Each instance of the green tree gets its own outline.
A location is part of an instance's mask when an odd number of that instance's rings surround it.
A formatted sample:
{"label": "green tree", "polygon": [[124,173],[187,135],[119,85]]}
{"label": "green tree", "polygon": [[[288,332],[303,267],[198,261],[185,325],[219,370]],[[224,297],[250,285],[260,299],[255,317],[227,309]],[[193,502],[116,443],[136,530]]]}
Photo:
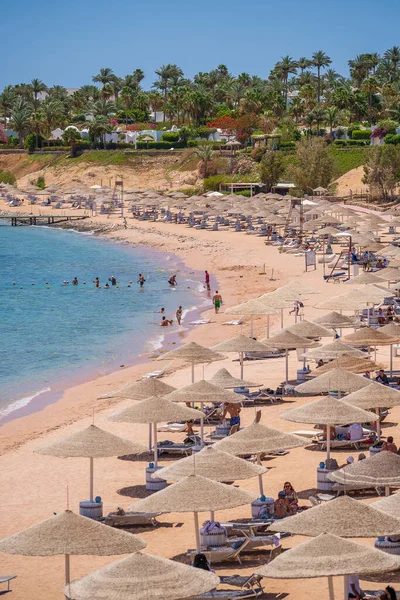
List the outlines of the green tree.
{"label": "green tree", "polygon": [[298,67],[301,71],[301,74],[303,74],[305,70],[312,66],[312,61],[309,59],[305,57],[302,57],[298,59],[297,63]]}
{"label": "green tree", "polygon": [[212,158],[214,154],[211,144],[204,144],[199,144],[195,151],[196,155],[198,156],[202,163],[204,170],[204,178],[206,178],[208,173],[208,165]]}
{"label": "green tree", "polygon": [[393,145],[386,145],[376,147],[370,150],[364,169],[363,183],[368,185],[373,198],[386,200],[393,199],[396,187],[400,180],[400,147]]}
{"label": "green tree", "polygon": [[268,193],[273,186],[277,184],[284,174],[285,172],[285,167],[283,157],[281,152],[277,151],[268,151],[264,156],[260,164],[260,178],[262,182],[266,185]]}
{"label": "green tree", "polygon": [[330,130],[330,137],[333,138],[333,129],[338,122],[339,112],[336,106],[329,106],[326,110],[326,122],[328,123]]}
{"label": "green tree", "polygon": [[98,74],[92,77],[92,81],[96,83],[101,83],[103,88],[108,84],[113,81],[113,79],[115,76],[112,69],[110,68],[101,68]]}
{"label": "green tree", "polygon": [[11,86],[7,86],[3,91],[0,97],[0,109],[4,118],[4,128],[7,129],[7,119],[9,119],[11,114],[12,108],[15,102],[16,98],[15,92]]}
{"label": "green tree", "polygon": [[92,138],[94,147],[96,147],[98,139],[102,138],[104,150],[106,148],[105,133],[111,133],[113,128],[108,119],[105,115],[98,114],[90,121],[88,121],[88,128],[89,134]]}
{"label": "green tree", "polygon": [[39,94],[47,91],[47,87],[44,82],[39,79],[36,78],[31,81],[31,87],[33,95],[33,106],[35,111],[37,111],[40,102],[38,98]]}
{"label": "green tree", "polygon": [[320,138],[309,137],[300,141],[297,145],[296,154],[296,164],[292,169],[292,175],[296,186],[304,193],[308,193],[313,189],[320,186],[327,188],[332,180],[334,161],[328,150],[326,142]]}
{"label": "green tree", "polygon": [[29,131],[30,123],[31,109],[27,101],[22,98],[18,98],[14,103],[12,109],[10,126],[17,132],[19,137],[20,147],[23,147],[24,139],[26,135]]}
{"label": "green tree", "polygon": [[127,127],[128,121],[128,113],[134,102],[136,95],[137,91],[129,86],[125,86],[121,88],[120,98],[123,103],[125,115],[125,122]]}
{"label": "green tree", "polygon": [[398,67],[400,60],[400,47],[394,46],[386,51],[384,54],[384,58],[388,61],[391,66],[392,72],[392,77],[391,81],[395,83],[398,79]]}
{"label": "green tree", "polygon": [[321,97],[321,68],[329,66],[332,62],[331,58],[322,51],[318,51],[313,53],[312,58],[312,64],[317,68],[318,94],[318,103],[320,103]]}
{"label": "green tree", "polygon": [[68,127],[64,132],[62,136],[63,141],[70,145],[70,158],[74,158],[76,154],[76,150],[77,144],[81,139],[81,133],[77,129],[73,127]]}
{"label": "green tree", "polygon": [[297,70],[298,64],[294,59],[287,55],[287,56],[282,57],[280,61],[275,65],[274,70],[279,78],[280,78],[284,85],[284,94],[285,108],[287,107],[288,89],[288,78],[291,73],[295,74]]}

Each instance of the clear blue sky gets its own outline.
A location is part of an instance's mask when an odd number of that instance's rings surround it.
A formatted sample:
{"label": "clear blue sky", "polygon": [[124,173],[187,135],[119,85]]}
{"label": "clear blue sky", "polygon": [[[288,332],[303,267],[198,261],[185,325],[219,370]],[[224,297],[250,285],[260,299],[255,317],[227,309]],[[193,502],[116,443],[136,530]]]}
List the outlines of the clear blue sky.
{"label": "clear blue sky", "polygon": [[200,71],[208,71],[223,62],[234,75],[244,71],[264,77],[283,54],[288,54],[295,58],[309,56],[316,50],[324,50],[333,60],[333,68],[347,75],[347,60],[362,52],[384,52],[387,48],[400,44],[398,29],[400,6],[398,0],[273,0],[204,0],[198,3],[191,0],[150,1],[128,0],[10,0],[1,12],[2,33],[0,39],[1,68],[0,73],[0,90],[6,85],[30,81],[34,77],[40,78],[48,85],[60,84],[66,87],[78,87],[89,82],[101,67],[111,67],[120,77],[140,67],[146,74],[145,87],[149,87],[155,79],[154,70],[162,64],[177,63],[189,77]]}

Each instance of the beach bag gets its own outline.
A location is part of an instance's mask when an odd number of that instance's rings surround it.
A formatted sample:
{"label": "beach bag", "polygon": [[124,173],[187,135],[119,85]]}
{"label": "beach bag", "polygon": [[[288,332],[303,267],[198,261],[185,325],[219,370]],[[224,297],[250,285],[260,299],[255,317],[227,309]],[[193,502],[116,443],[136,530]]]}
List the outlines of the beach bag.
{"label": "beach bag", "polygon": [[201,543],[203,546],[218,547],[226,545],[227,537],[227,531],[225,527],[221,526],[219,522],[211,521],[207,521],[203,523],[203,527],[200,529],[200,533]]}

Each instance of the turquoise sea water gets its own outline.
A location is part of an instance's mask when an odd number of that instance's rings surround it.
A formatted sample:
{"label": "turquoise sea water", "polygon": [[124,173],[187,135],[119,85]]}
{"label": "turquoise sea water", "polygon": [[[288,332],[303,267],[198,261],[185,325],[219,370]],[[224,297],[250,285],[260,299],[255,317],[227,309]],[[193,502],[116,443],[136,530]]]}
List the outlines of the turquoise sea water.
{"label": "turquoise sea water", "polygon": [[[0,365],[0,420],[29,403],[47,390],[61,389],[90,373],[103,373],[119,367],[120,363],[131,364],[161,345],[162,335],[167,332],[158,326],[161,316],[155,312],[165,306],[167,318],[175,318],[175,310],[179,304],[186,310],[193,309],[203,302],[200,296],[199,274],[189,273],[174,256],[118,244],[92,236],[69,231],[45,228],[0,226],[0,320],[1,324]],[[167,278],[177,270],[179,286],[174,290],[169,289]],[[112,274],[117,278],[119,287],[103,288]],[[139,271],[147,279],[142,290],[137,283]],[[102,287],[97,290],[93,281],[98,275]],[[76,286],[71,284],[75,275],[80,283]],[[175,324],[166,331],[178,330]],[[63,280],[68,280],[70,285],[63,285]]]}

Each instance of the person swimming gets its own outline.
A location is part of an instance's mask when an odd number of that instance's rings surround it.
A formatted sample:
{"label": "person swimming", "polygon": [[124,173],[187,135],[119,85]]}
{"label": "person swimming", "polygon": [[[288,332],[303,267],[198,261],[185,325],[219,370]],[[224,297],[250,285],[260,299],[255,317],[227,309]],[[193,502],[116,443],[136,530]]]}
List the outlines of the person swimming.
{"label": "person swimming", "polygon": [[172,325],[173,321],[171,320],[166,319],[166,318],[164,315],[160,324],[161,327],[166,327],[170,325]]}
{"label": "person swimming", "polygon": [[115,276],[112,275],[109,279],[110,283],[111,281],[112,286],[115,286],[117,283],[117,278],[116,280]]}
{"label": "person swimming", "polygon": [[78,285],[78,278],[76,277],[74,277],[73,281],[72,279],[72,284],[74,285]]}
{"label": "person swimming", "polygon": [[177,285],[176,276],[177,275],[172,275],[168,280],[169,285],[171,286],[175,286]]}

